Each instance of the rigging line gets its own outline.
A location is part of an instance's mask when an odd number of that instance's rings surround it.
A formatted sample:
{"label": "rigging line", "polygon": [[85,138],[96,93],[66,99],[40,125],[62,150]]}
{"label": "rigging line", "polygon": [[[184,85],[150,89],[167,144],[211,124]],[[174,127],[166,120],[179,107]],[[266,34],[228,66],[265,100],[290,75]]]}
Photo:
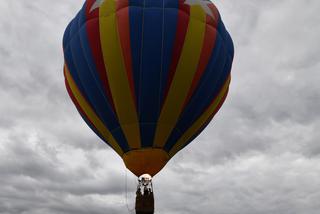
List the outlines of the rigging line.
{"label": "rigging line", "polygon": [[159,90],[158,107],[158,118],[161,112],[161,104],[162,96],[161,98],[162,86],[162,81],[164,81],[162,77],[163,73],[163,69],[164,53],[164,41],[165,19],[165,5],[164,0],[162,0],[162,33],[161,56],[161,66],[159,78]]}
{"label": "rigging line", "polygon": [[138,87],[139,93],[138,91],[139,97],[137,100],[137,109],[139,120],[140,120],[141,105],[140,104],[141,98],[142,84],[142,70],[143,56],[144,40],[144,36],[145,14],[145,10],[146,0],[143,1],[142,14],[142,19],[141,36],[140,57],[139,74],[139,83]]}
{"label": "rigging line", "polygon": [[127,209],[129,214],[132,214],[135,210],[135,208],[131,209],[130,208],[128,202],[128,182],[127,175],[127,171],[125,168],[125,201]]}

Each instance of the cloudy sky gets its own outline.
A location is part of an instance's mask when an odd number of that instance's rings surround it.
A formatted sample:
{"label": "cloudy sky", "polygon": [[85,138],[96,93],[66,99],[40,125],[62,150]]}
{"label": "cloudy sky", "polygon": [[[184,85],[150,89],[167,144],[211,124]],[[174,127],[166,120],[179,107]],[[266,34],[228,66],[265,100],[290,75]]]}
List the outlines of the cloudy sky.
{"label": "cloudy sky", "polygon": [[[215,2],[222,14],[225,23],[233,37],[236,50],[230,94],[224,106],[207,129],[185,150],[177,154],[154,180],[157,214],[318,214],[320,209],[320,44],[320,2],[316,0],[228,0]],[[0,1],[0,210],[2,214],[124,214],[134,207],[134,193],[136,181],[133,175],[126,171],[120,158],[97,138],[82,121],[66,93],[62,71],[63,59],[61,44],[63,32],[68,22],[82,5],[82,1],[66,0]]]}

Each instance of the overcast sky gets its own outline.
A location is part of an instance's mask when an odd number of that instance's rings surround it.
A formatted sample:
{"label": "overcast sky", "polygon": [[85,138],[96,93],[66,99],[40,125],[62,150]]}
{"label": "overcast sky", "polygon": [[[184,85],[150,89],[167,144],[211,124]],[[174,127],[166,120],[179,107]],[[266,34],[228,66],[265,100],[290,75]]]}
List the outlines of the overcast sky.
{"label": "overcast sky", "polygon": [[[318,214],[320,209],[320,39],[320,0],[229,0],[215,1],[234,40],[236,50],[230,94],[221,110],[206,130],[185,150],[177,154],[154,180],[157,214]],[[65,90],[62,68],[63,64],[62,38],[65,27],[82,5],[83,1],[67,0],[1,0],[0,5],[0,196],[0,214],[124,214],[134,207],[134,193],[136,181],[132,173],[126,171],[121,159],[95,136],[78,115]],[[128,189],[128,209],[126,203],[126,185]]]}

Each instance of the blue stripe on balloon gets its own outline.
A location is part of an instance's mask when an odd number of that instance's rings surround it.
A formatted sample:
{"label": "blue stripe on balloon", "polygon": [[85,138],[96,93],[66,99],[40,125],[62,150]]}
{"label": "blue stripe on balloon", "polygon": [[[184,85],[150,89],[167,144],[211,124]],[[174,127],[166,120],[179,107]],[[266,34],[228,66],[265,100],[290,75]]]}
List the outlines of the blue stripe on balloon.
{"label": "blue stripe on balloon", "polygon": [[226,29],[224,24],[221,20],[221,18],[218,24],[217,29],[217,30],[222,38],[224,42],[228,53],[231,55],[231,56],[233,60],[234,52],[234,45],[232,39],[230,35]]}
{"label": "blue stripe on balloon", "polygon": [[[140,7],[136,7],[137,4],[142,2],[143,1],[134,0],[130,0],[129,5],[129,13],[130,35],[131,51],[132,61],[132,65],[134,84],[135,89],[136,93],[136,103],[139,105],[138,100],[139,102],[140,74],[140,68],[141,54],[142,29],[143,9]],[[139,109],[139,106],[136,108]]]}
{"label": "blue stripe on balloon", "polygon": [[[108,128],[110,130],[118,128],[119,126],[116,121],[116,119],[112,113],[112,112],[108,111],[108,105],[105,100],[102,94],[97,85],[97,83],[93,76],[89,66],[88,65],[87,60],[84,54],[84,49],[79,44],[88,43],[88,41],[82,43],[80,39],[80,34],[83,40],[87,40],[86,29],[87,28],[83,27],[78,30],[78,34],[74,35],[73,40],[72,38],[70,42],[71,52],[72,56],[75,63],[75,69],[78,75],[79,79],[83,86],[85,93],[88,95],[87,98],[93,108],[99,117]],[[119,144],[123,151],[127,151],[129,150],[128,146],[124,137],[120,135],[121,136],[114,136]]]}
{"label": "blue stripe on balloon", "polygon": [[[211,65],[209,61],[209,69],[212,71],[207,72],[199,82],[198,87],[193,96],[189,104],[186,109],[186,115],[191,112],[193,112],[193,118],[191,118],[192,123],[206,110],[221,90],[227,79],[229,75],[231,69],[230,67],[231,63],[228,57],[227,51],[224,42],[218,57],[216,59],[219,61]],[[218,34],[218,40],[220,40],[220,36]]]}
{"label": "blue stripe on balloon", "polygon": [[70,30],[70,41],[78,32],[79,28],[78,21],[79,23],[80,14],[80,10],[72,21],[71,27]]}
{"label": "blue stripe on balloon", "polygon": [[79,12],[79,16],[78,23],[79,28],[81,28],[83,24],[85,24],[87,20],[86,13],[87,0],[83,5],[83,6]]}
{"label": "blue stripe on balloon", "polygon": [[170,66],[173,56],[173,52],[174,44],[176,36],[177,23],[178,19],[178,9],[175,9],[174,7],[178,7],[178,1],[169,1],[172,2],[176,2],[176,6],[171,4],[167,6],[173,7],[173,8],[167,8],[165,9],[164,18],[164,34],[163,55],[163,59],[161,75],[160,91],[160,95],[159,106],[164,102],[165,92],[166,88],[168,84],[169,72]]}
{"label": "blue stripe on balloon", "polygon": [[196,89],[189,102],[183,111],[179,120],[175,128],[181,132],[173,132],[169,138],[167,143],[165,146],[165,150],[168,151],[173,147],[175,143],[188,128],[196,121],[210,104],[215,97],[217,96],[225,82],[225,81],[229,74],[230,70],[226,69],[225,66],[227,58],[226,55],[226,48],[224,42],[218,33],[217,36],[216,43],[211,56],[210,60],[204,73]]}
{"label": "blue stripe on balloon", "polygon": [[[94,79],[91,73],[87,64],[86,59],[83,53],[81,46],[79,46],[80,42],[80,38],[77,34],[71,41],[71,49],[73,58],[76,63],[76,67],[77,73],[81,82],[84,87],[85,92],[92,107],[98,116],[108,128],[110,130],[118,128],[115,123],[110,123],[114,121],[114,120],[110,114],[110,112],[106,110],[107,106],[101,93],[98,88]],[[117,139],[119,144],[123,151],[127,151],[128,147],[126,143],[125,138],[120,139],[122,140]]]}
{"label": "blue stripe on balloon", "polygon": [[179,9],[179,0],[164,0],[164,7],[168,9],[168,8],[175,9]]}
{"label": "blue stripe on balloon", "polygon": [[63,47],[64,49],[67,45],[70,39],[70,31],[72,22],[70,22],[67,27],[64,33],[63,38]]}
{"label": "blue stripe on balloon", "polygon": [[163,26],[163,12],[162,8],[156,7],[161,1],[145,0],[146,7],[153,7],[145,9],[143,18],[144,28],[143,26],[142,47],[140,82],[139,97],[139,107],[141,139],[141,143],[142,147],[152,147],[154,134],[159,113],[159,99],[160,77],[162,65],[162,50],[163,40],[162,36]]}
{"label": "blue stripe on balloon", "polygon": [[226,31],[226,38],[225,36],[227,43],[227,47],[228,47],[227,49],[229,50],[229,54],[233,62],[234,54],[234,44],[230,34]]}
{"label": "blue stripe on balloon", "polygon": [[[86,78],[87,81],[90,80],[91,88],[88,90],[92,90],[94,92],[91,92],[92,96],[95,96],[96,100],[92,102],[99,102],[95,105],[97,110],[99,107],[100,118],[104,123],[107,128],[111,131],[114,137],[117,141],[123,150],[123,151],[127,151],[129,148],[125,137],[121,129],[120,129],[115,132],[112,130],[116,130],[120,125],[111,105],[108,100],[104,92],[103,85],[99,76],[98,73],[97,67],[96,67],[87,32],[87,26],[99,20],[96,19],[89,20],[80,30],[79,33],[81,43],[77,44],[82,46],[82,50],[83,56],[87,65],[87,67],[83,71],[88,78]],[[85,11],[81,14],[85,17]]]}
{"label": "blue stripe on balloon", "polygon": [[85,92],[84,88],[79,78],[75,65],[72,55],[70,44],[70,42],[74,33],[72,35],[72,32],[77,32],[77,17],[76,17],[70,22],[69,26],[65,32],[64,37],[64,54],[65,62],[69,70],[72,77],[81,93],[84,97],[87,101],[88,99],[89,104],[91,104],[86,93]]}
{"label": "blue stripe on balloon", "polygon": [[129,2],[129,6],[132,7],[143,7],[144,5],[144,0],[128,0]]}
{"label": "blue stripe on balloon", "polygon": [[163,8],[163,2],[164,4],[163,0],[155,0],[157,1],[153,0],[144,0],[145,2],[145,8]]}

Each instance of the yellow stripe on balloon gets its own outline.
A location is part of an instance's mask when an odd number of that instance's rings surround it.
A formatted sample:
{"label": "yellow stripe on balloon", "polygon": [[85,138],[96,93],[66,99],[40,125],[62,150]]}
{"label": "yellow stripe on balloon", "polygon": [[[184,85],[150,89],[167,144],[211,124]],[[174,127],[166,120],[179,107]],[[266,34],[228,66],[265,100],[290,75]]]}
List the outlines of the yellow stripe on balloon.
{"label": "yellow stripe on balloon", "polygon": [[111,133],[105,126],[103,123],[95,113],[94,111],[83,96],[82,95],[75,83],[67,67],[65,65],[65,73],[66,79],[74,96],[79,104],[86,115],[96,128],[102,136],[104,140],[108,142],[115,151],[121,156],[123,155],[123,151],[122,150],[113,137]]}
{"label": "yellow stripe on balloon", "polygon": [[116,14],[116,1],[112,0],[107,0],[100,6],[100,34],[103,56],[107,72],[108,79],[113,100],[115,105],[115,109],[119,120],[120,125],[125,135],[131,149],[136,149],[140,148],[140,131],[138,123],[138,118],[133,96],[130,90],[130,86],[122,53],[121,45],[119,39]]}
{"label": "yellow stripe on balloon", "polygon": [[172,83],[169,89],[167,97],[164,104],[159,118],[154,141],[154,146],[158,148],[162,148],[166,142],[176,123],[182,111],[183,106],[197,69],[202,48],[205,33],[206,23],[206,15],[201,6],[197,5],[193,5],[190,9],[190,19],[186,35],[184,44],[180,58],[173,79]]}
{"label": "yellow stripe on balloon", "polygon": [[209,118],[214,113],[224,97],[228,91],[229,86],[231,78],[230,75],[228,79],[226,82],[218,95],[215,99],[215,100],[211,105],[199,118],[184,134],[170,151],[168,156],[172,157],[186,145],[191,137],[193,137],[196,132],[202,127]]}

